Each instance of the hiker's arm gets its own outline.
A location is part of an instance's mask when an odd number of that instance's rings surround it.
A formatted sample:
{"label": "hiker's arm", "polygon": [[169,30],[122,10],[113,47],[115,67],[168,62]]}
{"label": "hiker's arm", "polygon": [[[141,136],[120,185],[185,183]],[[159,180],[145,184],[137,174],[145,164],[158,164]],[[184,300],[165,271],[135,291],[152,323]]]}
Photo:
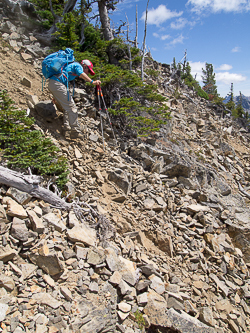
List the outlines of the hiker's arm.
{"label": "hiker's arm", "polygon": [[92,82],[94,85],[100,85],[101,83],[101,81],[99,80],[93,81],[87,74],[83,73],[79,76],[79,77],[84,80],[90,83]]}

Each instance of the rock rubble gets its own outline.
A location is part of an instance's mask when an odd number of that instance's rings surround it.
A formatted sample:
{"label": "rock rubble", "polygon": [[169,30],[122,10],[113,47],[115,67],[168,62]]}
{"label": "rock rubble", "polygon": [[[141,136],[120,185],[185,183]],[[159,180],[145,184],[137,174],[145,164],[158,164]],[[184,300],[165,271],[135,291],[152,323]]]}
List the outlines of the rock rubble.
{"label": "rock rubble", "polygon": [[[168,126],[157,135],[144,139],[132,139],[120,145],[122,149],[115,148],[108,134],[103,147],[99,118],[93,108],[93,102],[86,93],[85,89],[76,89],[75,99],[79,109],[79,118],[84,134],[84,141],[67,141],[56,123],[60,117],[60,109],[49,112],[47,108],[34,108],[45,94],[29,94],[36,79],[29,78],[20,82],[25,88],[21,91],[25,102],[37,119],[36,126],[54,141],[68,159],[71,172],[67,186],[72,195],[106,217],[109,222],[105,230],[105,239],[101,237],[100,226],[79,220],[73,212],[56,208],[19,190],[1,185],[0,193],[0,332],[47,332],[51,333],[62,332],[115,332],[134,333],[142,331],[151,332],[248,332],[250,328],[249,225],[250,215],[248,191],[250,178],[249,149],[250,134],[246,127],[230,118],[223,118],[221,109],[201,99],[186,87],[181,87],[179,99],[173,97],[171,85],[164,87],[171,75],[169,67],[157,64],[161,74],[158,78],[159,90],[168,100],[172,118]],[[12,47],[1,46],[1,55],[19,55],[28,71],[31,63],[39,77],[40,60],[46,53],[47,49],[38,44],[32,35],[22,31],[6,17],[1,17],[0,30],[3,38]],[[157,66],[148,60],[147,66]]]}

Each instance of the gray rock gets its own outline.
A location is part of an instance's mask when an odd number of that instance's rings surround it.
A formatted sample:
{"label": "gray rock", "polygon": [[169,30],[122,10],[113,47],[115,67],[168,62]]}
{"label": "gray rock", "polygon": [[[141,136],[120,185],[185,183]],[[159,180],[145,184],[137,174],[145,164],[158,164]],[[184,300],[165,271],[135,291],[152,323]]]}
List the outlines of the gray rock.
{"label": "gray rock", "polygon": [[178,301],[175,297],[173,297],[169,296],[167,300],[167,306],[168,308],[172,308],[176,310],[184,310],[184,306],[183,302]]}
{"label": "gray rock", "polygon": [[111,248],[106,248],[105,251],[107,265],[110,271],[115,272],[120,270],[122,266],[120,259],[117,255],[115,251]]}
{"label": "gray rock", "polygon": [[104,251],[104,250],[96,248],[91,248],[88,252],[87,258],[87,262],[92,265],[98,265],[104,262],[106,258]]}
{"label": "gray rock", "polygon": [[13,259],[16,256],[17,252],[9,246],[9,244],[6,246],[4,246],[0,247],[0,261],[4,262],[4,263],[8,261]]}
{"label": "gray rock", "polygon": [[96,240],[96,231],[93,229],[83,225],[79,226],[81,227],[74,227],[71,229],[67,230],[67,235],[70,240],[74,242],[78,242],[91,246],[95,246]]}
{"label": "gray rock", "polygon": [[190,163],[185,161],[183,161],[176,157],[175,159],[163,168],[162,173],[163,174],[169,176],[169,178],[173,178],[175,177],[182,176],[186,178],[189,178],[190,176],[192,167]]}
{"label": "gray rock", "polygon": [[215,322],[214,323],[213,313],[212,309],[209,307],[201,307],[203,308],[199,308],[199,312],[200,314],[199,319],[204,323],[210,326],[214,326]]}
{"label": "gray rock", "polygon": [[108,179],[116,184],[125,194],[126,195],[130,192],[132,184],[132,175],[120,169],[115,169],[115,170],[110,172],[108,176]]}
{"label": "gray rock", "polygon": [[10,187],[7,192],[6,194],[13,198],[15,200],[21,205],[25,205],[31,200],[32,196],[25,192],[23,192],[15,188],[11,187]]}
{"label": "gray rock", "polygon": [[39,234],[43,233],[45,228],[44,224],[42,219],[38,217],[34,210],[27,210],[27,212],[31,222],[32,228],[33,231],[38,233]]}
{"label": "gray rock", "polygon": [[15,288],[15,284],[14,280],[10,277],[4,274],[1,274],[0,277],[0,287],[4,287],[7,291],[11,291]]}
{"label": "gray rock", "polygon": [[71,291],[65,286],[60,286],[60,291],[63,296],[64,296],[67,301],[72,301],[73,299]]}
{"label": "gray rock", "polygon": [[16,239],[21,240],[19,241],[25,242],[28,240],[29,236],[29,232],[27,227],[26,226],[25,221],[22,220],[16,217],[14,217],[12,224],[11,231],[10,231],[12,236]]}
{"label": "gray rock", "polygon": [[21,262],[20,267],[22,274],[23,279],[27,279],[28,278],[37,270],[37,266],[29,263],[22,263]]}
{"label": "gray rock", "polygon": [[6,214],[12,217],[17,217],[21,219],[26,219],[24,218],[28,217],[26,210],[21,206],[23,205],[18,204],[16,201],[9,197],[4,197],[2,202],[3,204],[7,204],[7,207]]}
{"label": "gray rock", "polygon": [[148,265],[141,266],[140,269],[142,273],[146,276],[153,275],[151,274],[159,275],[159,271],[158,273],[156,269],[152,264],[148,264]]}
{"label": "gray rock", "polygon": [[55,230],[60,231],[58,232],[62,232],[67,229],[63,222],[58,216],[53,213],[49,213],[43,216],[44,221],[48,223],[50,225],[54,226]]}
{"label": "gray rock", "polygon": [[160,277],[154,275],[150,275],[152,276],[149,276],[149,280],[151,281],[150,289],[151,288],[156,291],[159,295],[163,294],[165,291],[165,284]]}
{"label": "gray rock", "polygon": [[6,314],[8,310],[9,306],[7,304],[1,303],[0,304],[0,320],[1,322],[5,320]]}
{"label": "gray rock", "polygon": [[126,295],[131,295],[135,294],[135,288],[130,287],[125,281],[121,280],[120,285],[119,283],[119,288],[121,293],[123,296]]}
{"label": "gray rock", "polygon": [[148,300],[147,292],[140,294],[137,296],[137,302],[139,306],[145,306],[147,304]]}
{"label": "gray rock", "polygon": [[54,105],[51,101],[52,100],[46,100],[48,101],[43,101],[36,104],[34,107],[37,113],[43,118],[47,121],[49,122],[56,118],[57,114],[56,113],[56,109]]}
{"label": "gray rock", "polygon": [[[31,88],[32,84],[30,80],[25,77],[23,77],[21,81],[21,84],[25,86],[26,87]],[[14,47],[13,44],[12,46]]]}
{"label": "gray rock", "polygon": [[30,260],[36,265],[42,269],[47,273],[52,276],[58,275],[63,273],[64,269],[57,256],[56,253],[50,253],[47,255],[42,255],[35,253],[30,253],[29,256]]}
{"label": "gray rock", "polygon": [[216,283],[217,287],[221,289],[222,293],[227,297],[229,293],[230,289],[226,286],[225,282],[220,280],[216,275],[212,273],[208,276]]}
{"label": "gray rock", "polygon": [[99,287],[97,282],[91,282],[89,286],[89,290],[92,292],[97,293],[99,292]]}
{"label": "gray rock", "polygon": [[216,333],[216,330],[204,324],[197,319],[189,315],[183,311],[177,311],[173,309],[169,309],[166,313],[166,324],[168,324],[164,327],[170,327],[168,328],[174,329],[181,333],[191,333],[189,332],[198,333]]}
{"label": "gray rock", "polygon": [[48,293],[37,293],[32,295],[32,299],[33,299],[39,304],[48,306],[54,309],[56,309],[61,306],[62,303],[59,301],[58,301]]}

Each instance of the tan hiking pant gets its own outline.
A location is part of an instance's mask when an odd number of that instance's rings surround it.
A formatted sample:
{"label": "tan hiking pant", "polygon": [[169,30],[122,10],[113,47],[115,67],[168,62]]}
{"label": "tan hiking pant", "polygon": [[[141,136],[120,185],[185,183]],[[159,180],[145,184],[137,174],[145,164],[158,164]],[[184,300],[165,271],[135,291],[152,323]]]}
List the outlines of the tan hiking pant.
{"label": "tan hiking pant", "polygon": [[78,121],[78,115],[77,108],[72,97],[68,91],[67,93],[67,89],[65,85],[58,81],[51,79],[49,79],[48,88],[53,95],[56,100],[60,105],[64,111],[64,127],[65,129],[70,127],[75,130],[80,130],[80,128],[77,119]]}

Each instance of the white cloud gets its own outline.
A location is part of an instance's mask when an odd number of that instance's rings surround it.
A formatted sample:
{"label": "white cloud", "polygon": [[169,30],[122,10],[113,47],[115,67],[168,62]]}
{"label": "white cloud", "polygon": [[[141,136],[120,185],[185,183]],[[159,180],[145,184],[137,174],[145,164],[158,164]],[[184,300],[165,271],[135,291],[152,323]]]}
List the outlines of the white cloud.
{"label": "white cloud", "polygon": [[185,18],[179,17],[181,18],[176,19],[176,21],[175,22],[171,22],[170,26],[171,26],[172,29],[177,29],[175,30],[182,29],[186,26],[194,27],[196,25],[197,21],[189,21]]}
{"label": "white cloud", "polygon": [[184,37],[182,34],[181,35],[174,39],[171,43],[172,45],[181,44],[183,43]]}
{"label": "white cloud", "polygon": [[185,38],[182,34],[180,35],[167,44],[166,43],[166,48],[170,48],[176,45],[177,44],[182,44]]}
{"label": "white cloud", "polygon": [[170,35],[160,35],[157,33],[153,33],[153,36],[162,40],[165,40],[170,38]]}
{"label": "white cloud", "polygon": [[246,77],[240,74],[226,72],[222,72],[220,73],[216,73],[216,77],[215,75],[216,81],[221,82],[225,84],[236,83],[244,81],[247,79]]}
{"label": "white cloud", "polygon": [[163,35],[159,38],[161,38],[161,40],[165,40],[170,38],[170,35]]}
{"label": "white cloud", "polygon": [[[215,72],[215,78],[216,82],[220,82],[228,85],[228,84],[241,82],[246,80],[247,78],[244,76],[240,74],[233,73],[229,73],[228,70],[232,69],[232,66],[227,64],[222,64]],[[202,68],[204,68],[205,70],[206,64],[205,62],[194,62],[190,61],[189,63],[191,67],[191,73],[194,78],[197,74],[196,79],[197,81],[202,82],[202,77],[203,73],[202,72]],[[226,70],[226,72],[216,72],[219,70]]]}
{"label": "white cloud", "polygon": [[223,64],[216,70],[220,71],[218,70],[223,71],[227,71],[233,68],[232,67],[232,66],[227,64]]}
{"label": "white cloud", "polygon": [[202,68],[203,68],[207,67],[205,66],[205,62],[195,62],[189,61],[189,63],[191,67],[191,73],[194,78],[196,75],[196,80],[200,82],[201,80],[202,82]]}
{"label": "white cloud", "polygon": [[188,21],[184,18],[180,18],[178,19],[174,22],[171,22],[171,28],[174,29],[181,29],[185,27],[187,25]]}
{"label": "white cloud", "polygon": [[153,33],[153,36],[157,38],[160,38],[160,35],[157,33]]}
{"label": "white cloud", "polygon": [[235,47],[230,51],[233,53],[240,52],[241,48],[240,50],[240,47],[237,46]]}
{"label": "white cloud", "polygon": [[[148,10],[147,23],[150,24],[154,24],[157,26],[172,18],[179,17],[184,13],[182,12],[178,12],[169,10],[165,5],[160,5],[155,9],[153,8]],[[145,11],[142,15],[141,20],[145,20],[146,14],[146,12]]]}
{"label": "white cloud", "polygon": [[250,9],[250,0],[188,0],[187,4],[192,6],[192,10],[196,12],[200,12],[207,9],[215,13],[218,12],[222,11],[229,12],[234,12],[249,11]]}

